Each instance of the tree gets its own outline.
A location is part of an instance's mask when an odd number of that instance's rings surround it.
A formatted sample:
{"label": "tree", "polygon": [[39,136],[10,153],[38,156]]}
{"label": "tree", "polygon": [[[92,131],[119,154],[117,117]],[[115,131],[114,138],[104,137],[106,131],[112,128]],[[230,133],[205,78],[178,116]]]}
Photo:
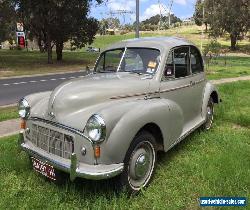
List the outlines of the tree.
{"label": "tree", "polygon": [[[157,30],[155,29],[160,28],[157,26],[162,25],[160,26],[162,29],[162,27],[166,29],[167,27],[168,29],[168,16],[162,16],[160,19],[160,15],[158,14],[156,15],[151,17],[141,22],[141,26],[140,24],[141,30]],[[171,24],[174,24],[178,22],[182,22],[180,18],[177,17],[173,14],[170,15]],[[160,22],[161,19],[161,23]]]}
{"label": "tree", "polygon": [[[236,50],[237,41],[240,37],[245,35],[248,31],[250,27],[250,0],[204,0],[204,7],[206,12],[205,19],[210,26],[211,32],[210,32],[212,36],[217,37],[227,32],[230,36],[231,42],[231,50]],[[197,5],[200,5],[200,0],[197,0]],[[197,13],[197,16],[200,17],[200,13]],[[199,22],[199,19],[196,20]]]}
{"label": "tree", "polygon": [[103,19],[101,20],[100,20],[98,25],[99,29],[100,36],[101,35],[105,35],[106,34],[106,30],[109,28],[109,24],[107,20],[108,19]]}
{"label": "tree", "polygon": [[15,16],[16,18],[15,9],[15,5],[12,1],[8,0],[4,0],[0,1],[0,42],[7,40],[13,40],[15,35]]}
{"label": "tree", "polygon": [[207,12],[208,11],[204,9],[204,18],[203,15],[203,8],[204,4],[202,0],[197,0],[195,6],[195,11],[193,17],[196,24],[196,25],[201,26],[202,26],[203,22],[205,25],[205,32],[207,32],[208,26]]}
{"label": "tree", "polygon": [[[16,0],[17,4],[16,8],[17,8],[21,19],[22,19],[27,29],[29,29],[30,33],[38,39],[38,43],[44,42],[48,55],[48,63],[52,63],[52,49],[55,44],[56,48],[57,60],[62,60],[62,53],[64,42],[70,40],[72,45],[78,47],[82,47],[87,43],[91,44],[98,28],[97,20],[88,17],[88,13],[90,9],[91,4],[93,0],[73,0],[69,1],[65,0]],[[94,0],[98,3],[101,3],[102,0]]]}

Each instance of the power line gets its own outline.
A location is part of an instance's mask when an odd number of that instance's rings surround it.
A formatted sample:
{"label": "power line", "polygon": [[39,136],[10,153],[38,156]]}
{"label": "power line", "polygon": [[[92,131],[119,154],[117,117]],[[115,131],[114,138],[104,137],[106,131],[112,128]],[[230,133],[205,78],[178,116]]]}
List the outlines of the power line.
{"label": "power line", "polygon": [[164,4],[162,4],[160,0],[158,0],[160,15],[160,24],[162,20],[162,9],[165,10],[166,13],[168,17],[168,22],[170,28],[171,25],[171,12],[173,4],[173,1],[175,0],[170,0],[168,5],[167,8],[166,8]]}

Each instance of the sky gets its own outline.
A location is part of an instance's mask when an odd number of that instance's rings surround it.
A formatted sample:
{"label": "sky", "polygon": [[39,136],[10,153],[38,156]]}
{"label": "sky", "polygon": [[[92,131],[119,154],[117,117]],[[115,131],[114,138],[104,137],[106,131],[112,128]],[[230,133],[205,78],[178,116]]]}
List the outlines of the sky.
{"label": "sky", "polygon": [[[100,19],[110,17],[110,11],[122,10],[126,10],[130,11],[135,12],[136,4],[136,0],[108,0],[108,2],[101,5],[96,6],[98,5],[93,4],[90,11],[90,16],[94,17],[100,20]],[[148,18],[157,14],[160,14],[160,9],[161,7],[162,14],[165,15],[168,13],[170,0],[140,0],[140,21],[144,20]],[[174,0],[173,3],[172,10],[171,8],[171,13],[173,13],[178,17],[182,19],[186,19],[187,18],[192,17],[194,11],[194,7],[196,0]],[[135,21],[135,14],[126,14],[125,17],[125,23],[131,23]],[[121,24],[123,24],[124,20],[123,16],[116,15],[120,20]],[[160,2],[160,6],[159,8],[159,3],[157,2]]]}

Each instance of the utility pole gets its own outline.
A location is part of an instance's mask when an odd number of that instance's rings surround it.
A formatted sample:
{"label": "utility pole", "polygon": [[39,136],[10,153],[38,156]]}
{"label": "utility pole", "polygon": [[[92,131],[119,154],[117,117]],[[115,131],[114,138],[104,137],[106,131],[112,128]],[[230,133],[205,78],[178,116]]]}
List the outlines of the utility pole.
{"label": "utility pole", "polygon": [[158,32],[161,28],[162,18],[161,6],[161,4],[160,0],[158,0],[158,2],[160,14],[158,26]]}
{"label": "utility pole", "polygon": [[123,18],[123,25],[125,25],[125,15],[128,14],[134,14],[134,11],[124,10],[117,10],[113,11],[110,11],[111,18],[114,14],[114,16],[117,15],[120,17],[121,15]]}
{"label": "utility pole", "polygon": [[203,27],[204,23],[204,17],[205,15],[204,2],[205,4],[204,0],[202,0],[203,5],[202,6],[202,30],[201,45],[201,53],[203,49],[203,45],[204,31],[203,29],[204,25]]}
{"label": "utility pole", "polygon": [[136,22],[135,37],[138,38],[139,38],[139,0],[136,0]]}
{"label": "utility pole", "polygon": [[173,4],[173,0],[171,0],[169,4],[169,8],[168,13],[169,11],[168,16],[168,23],[170,29],[171,23],[171,11]]}

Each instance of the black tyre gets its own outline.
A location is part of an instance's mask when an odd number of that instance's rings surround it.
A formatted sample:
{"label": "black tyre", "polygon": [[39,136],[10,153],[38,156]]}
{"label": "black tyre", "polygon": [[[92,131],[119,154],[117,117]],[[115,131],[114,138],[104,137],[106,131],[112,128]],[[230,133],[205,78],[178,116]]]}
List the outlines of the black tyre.
{"label": "black tyre", "polygon": [[208,130],[212,127],[214,112],[214,103],[212,98],[210,96],[210,98],[207,105],[206,112],[206,118],[205,122],[202,127],[204,130]]}
{"label": "black tyre", "polygon": [[130,195],[138,193],[140,189],[146,187],[150,182],[154,173],[157,155],[156,152],[157,152],[156,148],[157,148],[156,142],[154,136],[150,133],[146,131],[142,131],[136,135],[127,152],[124,161],[124,169],[123,173],[119,176],[120,186],[126,189]]}

